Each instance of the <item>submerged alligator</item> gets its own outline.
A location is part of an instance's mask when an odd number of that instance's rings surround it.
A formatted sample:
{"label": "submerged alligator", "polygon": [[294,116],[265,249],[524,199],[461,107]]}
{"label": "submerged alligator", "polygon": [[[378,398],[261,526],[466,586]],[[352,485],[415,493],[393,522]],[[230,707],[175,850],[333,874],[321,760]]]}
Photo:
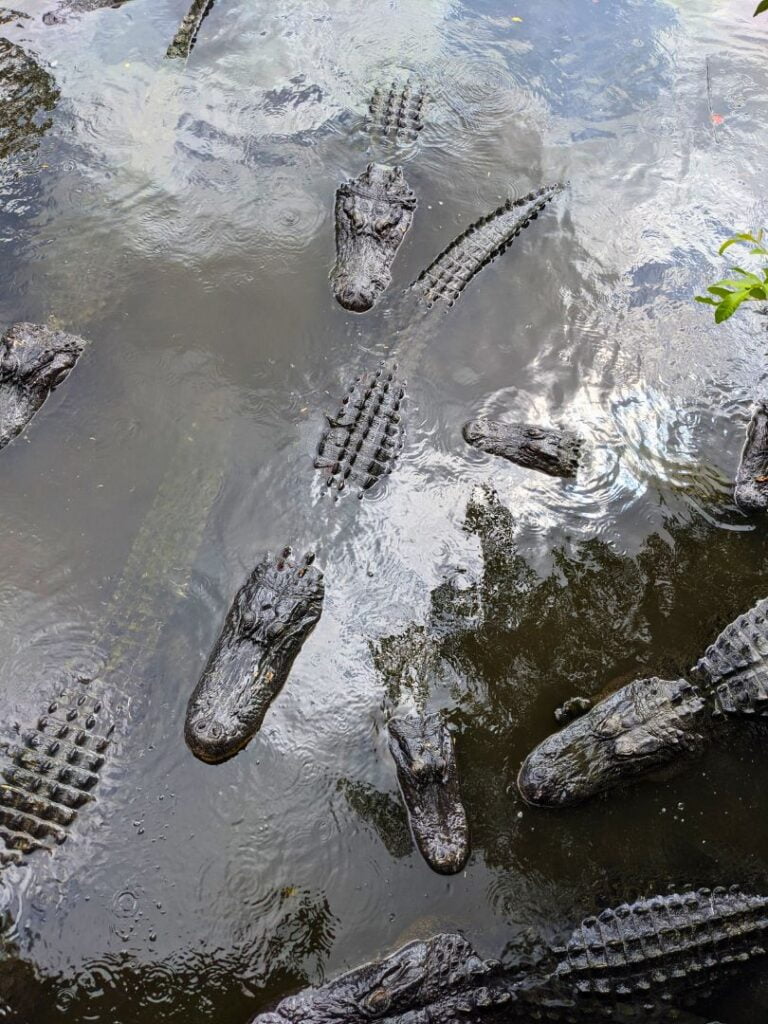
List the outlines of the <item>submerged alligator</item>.
{"label": "submerged alligator", "polygon": [[525,423],[506,423],[484,419],[476,419],[465,424],[462,432],[467,443],[489,454],[505,458],[524,467],[538,470],[552,476],[570,478],[576,476],[584,440],[571,431],[549,429]]}
{"label": "submerged alligator", "polygon": [[659,770],[685,766],[686,760],[700,755],[727,721],[768,716],[768,599],[764,599],[726,627],[690,672],[695,684],[683,678],[671,681],[654,678],[634,681],[603,700],[535,748],[524,761],[517,780],[520,793],[528,803],[539,806],[563,806],[578,803],[590,797]]}
{"label": "submerged alligator", "polygon": [[136,677],[155,648],[168,608],[170,585],[176,590],[190,570],[211,507],[219,490],[222,473],[221,452],[207,447],[205,435],[195,438],[163,480],[133,545],[101,630],[100,649],[105,654],[102,668],[96,673],[68,672],[70,679],[42,703],[40,714],[27,726],[16,727],[10,737],[0,743],[0,863],[21,861],[36,850],[52,850],[67,839],[81,811],[93,801],[115,738],[125,728],[129,707],[142,685]]}
{"label": "submerged alligator", "polygon": [[130,0],[62,0],[55,10],[43,14],[43,22],[48,25],[64,23],[70,14],[78,14],[87,13],[105,8],[119,8]]}
{"label": "submerged alligator", "polygon": [[367,1024],[371,1019],[389,1024],[505,1024],[546,1020],[552,1024],[591,1024],[596,1021],[704,1024],[711,1019],[694,1011],[714,990],[738,977],[754,961],[765,958],[768,935],[768,898],[722,888],[655,897],[609,909],[582,921],[560,946],[544,944],[533,958],[526,947],[513,948],[505,963],[482,959],[461,934],[439,934],[428,940],[410,943],[383,960],[357,968],[319,988],[311,988],[281,1001],[273,1012],[257,1015],[252,1024]]}
{"label": "submerged alligator", "polygon": [[28,323],[16,323],[0,338],[0,450],[21,433],[52,392],[67,378],[86,346],[86,342],[80,337],[55,330],[47,326]]}

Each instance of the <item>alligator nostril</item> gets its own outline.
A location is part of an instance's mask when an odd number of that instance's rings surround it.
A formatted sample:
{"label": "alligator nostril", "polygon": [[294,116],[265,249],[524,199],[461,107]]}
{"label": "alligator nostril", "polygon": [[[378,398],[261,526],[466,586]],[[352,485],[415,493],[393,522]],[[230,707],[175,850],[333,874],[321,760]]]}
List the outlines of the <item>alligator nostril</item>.
{"label": "alligator nostril", "polygon": [[365,312],[372,308],[374,301],[374,293],[365,289],[350,285],[340,290],[337,296],[338,302],[345,308],[351,311],[358,312]]}
{"label": "alligator nostril", "polygon": [[198,721],[194,727],[196,732],[204,738],[212,740],[218,740],[223,736],[224,730],[222,724],[216,720],[210,721],[204,719]]}

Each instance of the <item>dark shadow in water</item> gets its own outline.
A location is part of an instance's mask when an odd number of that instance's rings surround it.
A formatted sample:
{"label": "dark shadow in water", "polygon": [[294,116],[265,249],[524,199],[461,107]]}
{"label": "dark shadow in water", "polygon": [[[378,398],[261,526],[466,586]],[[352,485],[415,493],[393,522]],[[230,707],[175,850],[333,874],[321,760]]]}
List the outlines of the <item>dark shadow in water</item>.
{"label": "dark shadow in water", "polygon": [[76,973],[43,977],[9,945],[0,960],[0,1015],[12,1024],[96,1020],[122,1024],[145,1018],[191,1024],[223,1020],[249,1020],[255,1001],[264,1006],[286,990],[298,989],[308,983],[307,966],[324,962],[335,938],[336,920],[323,893],[290,887],[274,892],[271,899],[277,910],[277,918],[256,940],[226,954],[217,948],[181,950],[173,956],[148,963],[127,952],[106,954],[103,958],[79,964]]}

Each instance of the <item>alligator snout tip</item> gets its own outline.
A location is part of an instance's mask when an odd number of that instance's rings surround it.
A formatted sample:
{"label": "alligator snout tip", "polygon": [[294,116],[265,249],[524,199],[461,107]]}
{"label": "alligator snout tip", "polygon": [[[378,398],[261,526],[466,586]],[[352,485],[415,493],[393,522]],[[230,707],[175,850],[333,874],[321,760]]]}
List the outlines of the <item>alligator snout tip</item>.
{"label": "alligator snout tip", "polygon": [[361,313],[369,311],[374,305],[376,298],[376,294],[374,290],[355,283],[348,283],[336,289],[335,296],[340,305],[351,312]]}
{"label": "alligator snout tip", "polygon": [[571,802],[567,787],[559,785],[557,775],[550,771],[544,771],[538,751],[534,751],[523,763],[519,771],[517,781],[518,791],[525,802],[531,806],[546,807],[556,807],[563,806]]}
{"label": "alligator snout tip", "polygon": [[438,873],[448,875],[456,874],[464,868],[469,857],[469,845],[468,838],[463,837],[457,840],[446,839],[430,852],[428,859],[430,867]]}
{"label": "alligator snout tip", "polygon": [[218,720],[201,718],[187,722],[185,730],[185,736],[187,744],[194,756],[203,761],[210,764],[220,763],[228,759],[238,752],[240,745],[232,743],[232,737]]}

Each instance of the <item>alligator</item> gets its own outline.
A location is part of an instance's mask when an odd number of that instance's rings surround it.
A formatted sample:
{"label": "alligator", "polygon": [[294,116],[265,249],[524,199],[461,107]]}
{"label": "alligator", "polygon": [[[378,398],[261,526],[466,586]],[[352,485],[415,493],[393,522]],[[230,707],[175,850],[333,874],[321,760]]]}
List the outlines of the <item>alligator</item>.
{"label": "alligator", "polygon": [[273,1011],[257,1015],[251,1024],[363,1024],[375,1019],[383,1024],[507,1024],[514,1022],[546,1021],[552,1024],[586,1024],[597,1021],[704,1024],[712,1018],[697,1013],[719,988],[741,977],[752,963],[764,959],[768,937],[768,897],[748,894],[731,887],[681,892],[623,904],[583,920],[560,944],[540,943],[531,954],[527,945],[511,946],[502,962],[482,958],[461,933],[444,933],[407,944],[383,960],[361,966],[320,987],[308,989],[282,1000]]}
{"label": "alligator", "polygon": [[551,476],[573,478],[577,473],[583,442],[579,436],[569,430],[556,430],[523,423],[508,423],[484,419],[471,420],[464,425],[462,432],[467,443],[487,453],[505,458],[523,467],[538,470]]}
{"label": "alligator", "polygon": [[[4,37],[0,37],[0,82],[2,86],[2,106],[0,114],[0,159],[4,160],[10,156],[35,148],[38,141],[52,125],[52,119],[44,115],[55,109],[60,93],[53,76],[40,64],[33,54]],[[28,15],[6,11],[0,24],[6,24],[15,18],[27,20]]]}
{"label": "alligator", "polygon": [[291,549],[286,547],[276,559],[266,556],[256,567],[236,595],[219,636],[200,679],[189,700],[185,722],[185,739],[194,756],[208,763],[219,763],[229,759],[246,746],[260,728],[269,707],[284,685],[296,657],[320,618],[324,595],[323,575],[314,564],[314,554],[308,553],[298,565],[291,559]]}
{"label": "alligator", "polygon": [[0,862],[22,862],[36,850],[53,850],[67,839],[81,811],[92,803],[116,737],[124,729],[130,701],[135,699],[138,686],[133,680],[155,648],[167,611],[169,580],[178,588],[189,573],[211,507],[220,488],[222,458],[220,452],[206,447],[206,436],[194,436],[188,449],[164,477],[129,554],[102,626],[98,647],[105,655],[102,668],[91,675],[67,668],[68,683],[58,686],[29,726],[16,725],[10,739],[0,743]]}
{"label": "alligator", "polygon": [[189,57],[195,45],[203,21],[208,15],[214,6],[215,0],[193,0],[190,9],[184,17],[165,55],[170,58],[180,57],[185,58]]}
{"label": "alligator", "polygon": [[518,788],[523,798],[532,805],[558,807],[574,804],[623,784],[658,771],[683,767],[689,759],[701,755],[726,721],[743,718],[758,718],[768,716],[768,599],[764,599],[725,628],[690,671],[694,682],[682,678],[672,681],[655,678],[637,680],[616,691],[539,744],[525,759],[518,775]]}
{"label": "alligator", "polygon": [[130,0],[61,0],[56,10],[44,13],[42,19],[44,23],[48,25],[61,24],[67,21],[70,14],[76,15],[106,8],[118,8]]}
{"label": "alligator", "polygon": [[395,762],[397,774],[416,843],[426,862],[439,874],[455,874],[462,870],[468,860],[470,849],[468,820],[461,798],[452,736],[440,713],[428,715],[412,714],[390,718],[388,725],[390,751]]}
{"label": "alligator", "polygon": [[20,434],[51,393],[65,380],[77,362],[87,343],[82,338],[53,329],[47,326],[28,323],[17,323],[8,329],[0,340],[0,450]]}
{"label": "alligator", "polygon": [[761,399],[755,406],[747,430],[747,435],[737,472],[734,491],[735,502],[742,510],[749,513],[764,512],[768,509],[768,403]]}
{"label": "alligator", "polygon": [[[415,195],[406,183],[401,165],[371,163],[363,173],[338,187],[335,204],[336,260],[331,276],[335,298],[347,310],[358,313],[368,312],[391,284],[393,262],[412,223],[417,203]],[[520,233],[562,189],[562,184],[544,187],[521,198],[508,200],[501,206],[471,225],[457,238],[421,273],[414,287],[421,292],[429,307],[439,298],[451,306],[476,274],[505,250]],[[422,129],[426,93],[409,81],[400,89],[394,82],[388,91],[377,88],[369,106],[368,130],[383,139],[394,139],[399,142],[413,141]]]}

